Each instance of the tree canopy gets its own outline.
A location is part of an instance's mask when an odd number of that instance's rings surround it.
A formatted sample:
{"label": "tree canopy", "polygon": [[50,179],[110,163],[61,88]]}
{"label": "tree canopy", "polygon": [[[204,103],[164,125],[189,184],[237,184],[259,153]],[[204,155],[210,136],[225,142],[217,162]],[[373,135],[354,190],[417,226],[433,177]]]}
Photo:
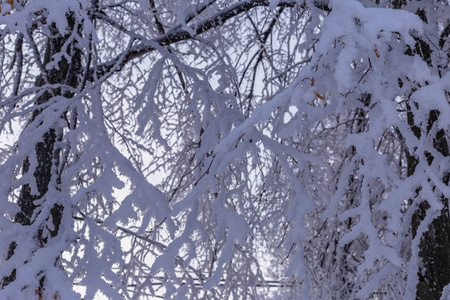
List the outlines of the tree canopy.
{"label": "tree canopy", "polygon": [[450,299],[449,146],[450,100],[450,8],[447,0],[170,0],[1,0],[0,15],[0,299],[10,299],[144,299],[368,299]]}

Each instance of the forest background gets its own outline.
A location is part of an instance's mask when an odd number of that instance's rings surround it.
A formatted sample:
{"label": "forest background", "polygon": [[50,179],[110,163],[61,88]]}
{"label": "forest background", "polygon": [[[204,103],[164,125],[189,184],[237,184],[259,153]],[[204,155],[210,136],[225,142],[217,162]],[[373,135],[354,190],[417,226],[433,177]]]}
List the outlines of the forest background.
{"label": "forest background", "polygon": [[108,299],[309,299],[450,299],[449,147],[450,111],[449,98],[450,12],[448,0],[208,0],[200,1],[178,0],[2,0],[0,22],[0,299],[90,299],[102,295]]}

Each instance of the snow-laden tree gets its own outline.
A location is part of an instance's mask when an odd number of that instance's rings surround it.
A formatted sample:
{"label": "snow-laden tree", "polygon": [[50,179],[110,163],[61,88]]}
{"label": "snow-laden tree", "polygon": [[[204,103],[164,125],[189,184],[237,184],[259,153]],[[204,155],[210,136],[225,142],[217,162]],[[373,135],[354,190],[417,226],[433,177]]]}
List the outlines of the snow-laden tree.
{"label": "snow-laden tree", "polygon": [[448,60],[450,53],[450,13],[448,1],[391,0],[209,0],[199,1],[129,0],[1,0],[1,12],[0,191],[0,299],[92,299],[101,293],[109,299],[148,299],[152,296],[179,299],[450,299],[450,231],[448,202],[450,173],[449,140],[450,118]]}

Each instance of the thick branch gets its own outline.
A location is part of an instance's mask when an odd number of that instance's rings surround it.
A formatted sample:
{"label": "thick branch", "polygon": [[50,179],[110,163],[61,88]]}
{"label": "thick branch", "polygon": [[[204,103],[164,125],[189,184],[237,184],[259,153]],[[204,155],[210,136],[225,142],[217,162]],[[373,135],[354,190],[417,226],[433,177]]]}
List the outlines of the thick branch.
{"label": "thick branch", "polygon": [[[270,2],[269,0],[246,0],[238,3],[220,12],[208,19],[187,29],[184,28],[186,27],[178,26],[172,29],[165,34],[157,38],[147,41],[143,41],[118,55],[116,58],[99,66],[96,71],[98,77],[104,76],[108,73],[115,67],[120,69],[129,62],[134,59],[156,50],[156,45],[162,46],[164,47],[181,41],[188,40],[211,29],[221,26],[227,21],[235,17],[256,7],[269,6]],[[286,0],[284,1],[280,1],[278,5],[280,7],[294,7],[298,3],[294,0]]]}

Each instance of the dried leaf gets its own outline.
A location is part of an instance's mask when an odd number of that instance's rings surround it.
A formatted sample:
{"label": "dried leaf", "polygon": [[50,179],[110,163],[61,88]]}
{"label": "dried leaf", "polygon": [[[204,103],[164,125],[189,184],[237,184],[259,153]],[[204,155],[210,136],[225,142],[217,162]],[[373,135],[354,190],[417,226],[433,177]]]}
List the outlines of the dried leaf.
{"label": "dried leaf", "polygon": [[380,58],[380,56],[379,52],[377,48],[377,47],[376,43],[373,48],[374,51],[377,58]]}
{"label": "dried leaf", "polygon": [[322,95],[315,91],[316,92],[314,92],[317,97],[322,100],[325,100],[324,96],[322,96]]}

